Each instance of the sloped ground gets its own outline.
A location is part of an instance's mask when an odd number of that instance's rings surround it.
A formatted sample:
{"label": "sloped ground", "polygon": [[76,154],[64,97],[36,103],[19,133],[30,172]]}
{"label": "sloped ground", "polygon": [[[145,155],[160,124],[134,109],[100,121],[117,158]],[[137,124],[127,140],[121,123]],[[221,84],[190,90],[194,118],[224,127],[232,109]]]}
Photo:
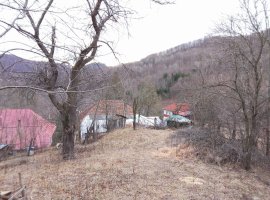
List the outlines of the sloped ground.
{"label": "sloped ground", "polygon": [[[172,147],[176,147],[176,156],[180,158],[185,157],[195,157],[205,162],[212,163],[220,165],[232,165],[232,164],[236,167],[241,165],[241,160],[243,156],[242,148],[242,144],[241,140],[232,140],[221,135],[216,134],[207,129],[196,127],[181,129],[174,131],[167,140],[167,143]],[[265,155],[263,151],[265,147],[261,150],[255,149],[252,155],[252,166],[260,167],[266,170],[270,171],[270,157]]]}
{"label": "sloped ground", "polygon": [[27,194],[30,199],[119,199],[127,200],[130,199],[141,199],[146,200],[161,199],[165,200],[188,199],[270,199],[270,173],[259,169],[253,169],[250,173],[238,168],[221,167],[204,163],[192,156],[176,156],[190,153],[190,146],[181,150],[169,144],[168,140],[174,133],[170,130],[158,130],[140,129],[136,131],[129,129],[123,129],[110,133],[94,144],[83,146],[78,146],[76,155],[77,159],[70,161],[62,161],[58,152],[54,148],[31,157],[15,158],[0,163],[0,190],[12,190],[18,188],[18,173],[22,172],[23,182],[27,187]]}

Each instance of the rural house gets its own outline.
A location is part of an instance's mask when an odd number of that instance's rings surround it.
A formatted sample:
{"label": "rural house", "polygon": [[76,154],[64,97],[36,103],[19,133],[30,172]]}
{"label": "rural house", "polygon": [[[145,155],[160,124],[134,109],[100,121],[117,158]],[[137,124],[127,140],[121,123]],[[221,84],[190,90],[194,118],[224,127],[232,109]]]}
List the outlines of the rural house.
{"label": "rural house", "polygon": [[38,148],[42,148],[50,146],[52,141],[52,136],[56,128],[56,125],[46,120],[36,113],[29,109],[0,109],[0,144],[6,144],[12,146],[14,150],[24,149],[29,146],[32,140],[32,145]]}
{"label": "rural house", "polygon": [[163,108],[163,118],[164,120],[168,118],[173,115],[178,115],[188,118],[190,118],[191,115],[190,106],[188,103],[173,103],[168,105]]}
{"label": "rural house", "polygon": [[115,128],[120,128],[125,126],[125,122],[127,118],[132,118],[133,113],[132,111],[132,107],[128,105],[122,100],[101,100],[89,108],[84,111],[80,113],[81,127],[80,125],[81,134],[81,138],[84,139],[88,129],[92,126],[95,132],[98,133],[103,133],[111,130]]}

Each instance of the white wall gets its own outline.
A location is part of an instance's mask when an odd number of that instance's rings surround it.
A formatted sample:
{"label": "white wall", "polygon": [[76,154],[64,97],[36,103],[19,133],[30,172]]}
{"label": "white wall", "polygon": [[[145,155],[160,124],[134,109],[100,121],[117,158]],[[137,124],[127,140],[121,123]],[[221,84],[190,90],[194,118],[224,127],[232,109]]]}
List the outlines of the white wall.
{"label": "white wall", "polygon": [[[81,134],[81,138],[84,139],[85,137],[85,133],[87,133],[87,127],[88,129],[91,125],[93,120],[91,119],[89,115],[85,117],[82,121],[80,126]],[[98,133],[103,133],[107,131],[106,126],[106,120],[104,119],[97,119],[99,120],[95,120],[95,132]]]}
{"label": "white wall", "polygon": [[[136,116],[136,123],[137,123],[144,126],[154,126],[155,117],[157,120],[157,124],[158,126],[161,122],[160,118],[157,116],[147,117],[140,115],[140,117],[137,113]],[[133,117],[132,119],[128,119],[126,120],[126,124],[128,125],[133,123]]]}
{"label": "white wall", "polygon": [[173,115],[173,112],[165,110],[163,112],[164,115],[170,115],[168,116],[163,116],[163,120],[167,119],[169,116]]}

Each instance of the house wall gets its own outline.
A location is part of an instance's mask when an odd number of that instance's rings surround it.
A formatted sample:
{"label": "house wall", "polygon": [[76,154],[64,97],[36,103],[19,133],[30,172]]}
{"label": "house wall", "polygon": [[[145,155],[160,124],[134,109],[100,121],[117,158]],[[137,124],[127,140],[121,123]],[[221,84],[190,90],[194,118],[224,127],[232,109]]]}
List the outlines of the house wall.
{"label": "house wall", "polygon": [[[107,116],[104,115],[96,117],[96,119],[94,123],[94,129],[96,133],[104,133],[112,130],[116,128],[121,128],[123,127],[125,123],[125,119],[121,118],[113,117],[108,117],[108,127],[106,127],[106,117]],[[81,139],[84,140],[85,138],[85,134],[87,133],[87,129],[90,128],[91,125],[93,121],[94,116],[87,115],[89,116],[84,117],[81,123],[80,128]]]}
{"label": "house wall", "polygon": [[[146,117],[142,115],[138,116],[140,115],[136,114],[136,123],[144,126],[154,126],[155,124],[155,118],[157,119],[156,123],[157,123],[158,126],[161,122],[160,118],[157,116],[150,117]],[[126,124],[131,125],[133,124],[133,119],[131,118],[132,119],[127,119]]]}
{"label": "house wall", "polygon": [[172,111],[164,110],[163,111],[163,120],[164,120],[173,115],[173,112]]}
{"label": "house wall", "polygon": [[[87,132],[87,127],[88,129],[91,125],[93,121],[93,117],[92,119],[89,115],[85,117],[82,121],[80,127],[82,141],[83,140],[85,139],[85,135]],[[95,122],[94,126],[96,134],[97,133],[102,133],[107,132],[106,123],[106,119],[104,115],[104,119],[96,119]]]}

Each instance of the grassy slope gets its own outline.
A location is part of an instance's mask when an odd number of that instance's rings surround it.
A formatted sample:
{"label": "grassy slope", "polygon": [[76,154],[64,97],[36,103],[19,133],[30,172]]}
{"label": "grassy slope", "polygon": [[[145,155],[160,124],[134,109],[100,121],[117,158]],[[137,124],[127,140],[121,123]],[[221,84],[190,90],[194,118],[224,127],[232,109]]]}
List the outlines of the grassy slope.
{"label": "grassy slope", "polygon": [[[22,173],[24,183],[27,187],[27,195],[33,199],[145,199],[166,199],[170,200],[179,199],[246,199],[246,197],[253,199],[269,199],[270,195],[270,187],[266,184],[270,177],[269,172],[264,172],[258,169],[248,172],[241,170],[228,167],[221,167],[204,163],[193,157],[176,157],[176,149],[170,147],[169,137],[173,132],[170,130],[158,130],[140,129],[134,132],[130,129],[123,129],[110,133],[94,144],[77,147],[77,159],[70,161],[62,161],[58,152],[54,148],[31,157],[17,158],[11,159],[0,163],[0,190],[14,190],[18,185],[18,172]],[[185,153],[183,148],[181,155]]]}

